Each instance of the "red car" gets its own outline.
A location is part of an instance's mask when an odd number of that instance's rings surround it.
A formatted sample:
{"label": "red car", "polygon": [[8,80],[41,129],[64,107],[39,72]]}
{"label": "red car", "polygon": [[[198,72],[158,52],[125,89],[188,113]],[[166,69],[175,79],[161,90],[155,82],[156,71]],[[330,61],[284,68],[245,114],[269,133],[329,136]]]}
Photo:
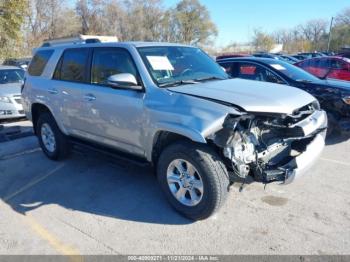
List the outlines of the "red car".
{"label": "red car", "polygon": [[330,78],[342,80],[350,81],[350,59],[343,57],[329,56],[331,57],[321,57],[313,58],[305,60],[295,63],[295,65],[302,68],[312,74],[322,79]]}

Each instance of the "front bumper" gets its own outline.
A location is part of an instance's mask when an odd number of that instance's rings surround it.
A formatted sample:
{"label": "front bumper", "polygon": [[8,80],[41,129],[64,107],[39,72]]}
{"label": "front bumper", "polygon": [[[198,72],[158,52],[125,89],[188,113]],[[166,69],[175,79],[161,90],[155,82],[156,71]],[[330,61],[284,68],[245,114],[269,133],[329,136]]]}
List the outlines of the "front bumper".
{"label": "front bumper", "polygon": [[292,182],[295,178],[302,175],[308,171],[314,164],[317,160],[321,154],[325,145],[325,136],[326,132],[317,134],[310,144],[309,144],[304,152],[296,157],[287,164],[281,168],[285,170],[284,181],[281,182],[284,184],[288,184]]}
{"label": "front bumper", "polygon": [[21,103],[20,97],[16,96],[12,96],[14,97],[10,97],[10,99],[11,103],[0,102],[0,119],[5,119],[18,118],[25,117],[25,115],[22,104]]}
{"label": "front bumper", "polygon": [[292,182],[295,178],[300,176],[306,173],[314,164],[317,160],[321,154],[325,145],[325,140],[327,129],[327,114],[323,111],[320,110],[315,112],[310,116],[294,125],[302,129],[305,136],[300,138],[305,140],[309,142],[305,146],[305,150],[298,155],[294,157],[287,163],[277,169],[268,171],[271,174],[266,177],[270,177],[270,179],[265,179],[269,182],[277,181],[283,184],[288,184]]}

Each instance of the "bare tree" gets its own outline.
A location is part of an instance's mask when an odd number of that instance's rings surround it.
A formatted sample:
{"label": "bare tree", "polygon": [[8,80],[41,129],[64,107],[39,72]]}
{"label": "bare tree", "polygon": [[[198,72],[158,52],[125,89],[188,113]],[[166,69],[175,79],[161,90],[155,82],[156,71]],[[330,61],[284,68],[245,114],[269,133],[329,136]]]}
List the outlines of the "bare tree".
{"label": "bare tree", "polygon": [[326,32],[328,23],[325,20],[321,19],[314,19],[316,20],[311,20],[306,23],[307,24],[301,25],[299,26],[300,30],[304,37],[304,39],[311,42],[313,48],[316,50],[320,47],[320,41],[322,37]]}
{"label": "bare tree", "polygon": [[39,46],[43,40],[57,38],[72,35],[78,33],[78,22],[77,17],[74,11],[65,5],[65,0],[30,0],[28,3],[28,9],[24,26],[24,35],[26,44],[25,48],[30,50],[35,47]]}
{"label": "bare tree", "polygon": [[253,34],[253,38],[252,43],[256,51],[260,51],[269,52],[273,47],[275,43],[274,38],[270,35],[264,32],[260,29],[254,29]]}
{"label": "bare tree", "polygon": [[336,22],[339,26],[339,24],[346,25],[350,25],[350,8],[346,8],[348,9],[344,9],[339,15],[338,14],[336,18]]}
{"label": "bare tree", "polygon": [[179,42],[197,45],[206,45],[210,44],[213,37],[217,36],[217,29],[214,23],[211,21],[209,12],[204,5],[200,4],[198,0],[183,0],[178,3],[174,9],[172,9],[170,14],[174,15],[173,24],[169,25],[175,29],[175,34],[174,36],[178,43]]}

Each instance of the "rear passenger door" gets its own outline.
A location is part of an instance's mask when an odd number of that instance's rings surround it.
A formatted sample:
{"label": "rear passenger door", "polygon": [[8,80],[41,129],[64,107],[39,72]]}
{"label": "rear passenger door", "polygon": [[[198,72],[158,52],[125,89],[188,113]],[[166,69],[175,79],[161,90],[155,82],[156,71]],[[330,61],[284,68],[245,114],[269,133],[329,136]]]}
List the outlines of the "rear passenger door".
{"label": "rear passenger door", "polygon": [[51,94],[60,96],[60,103],[57,105],[60,112],[61,120],[64,126],[70,134],[86,137],[85,131],[86,125],[86,116],[84,113],[84,105],[83,94],[85,89],[89,84],[89,68],[88,64],[91,51],[91,48],[71,48],[64,51],[57,65],[50,90]]}
{"label": "rear passenger door", "polygon": [[139,83],[137,84],[142,85],[141,81],[132,57],[126,49],[114,47],[99,47],[93,49],[91,63],[91,84],[85,87],[83,94],[84,100],[83,111],[85,124],[84,127],[90,138],[108,146],[116,148],[134,154],[143,155],[143,151],[140,137],[141,137],[144,118],[143,105],[144,91],[112,87],[107,84],[107,77],[121,73],[129,73],[135,76]]}

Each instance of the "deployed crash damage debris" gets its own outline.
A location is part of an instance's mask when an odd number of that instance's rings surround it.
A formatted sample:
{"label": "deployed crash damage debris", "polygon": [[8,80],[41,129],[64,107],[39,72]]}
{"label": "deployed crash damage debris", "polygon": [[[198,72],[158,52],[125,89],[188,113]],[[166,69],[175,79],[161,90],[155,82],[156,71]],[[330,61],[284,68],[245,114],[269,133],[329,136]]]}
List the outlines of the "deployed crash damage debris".
{"label": "deployed crash damage debris", "polygon": [[227,165],[238,177],[245,178],[250,174],[258,181],[266,182],[279,181],[287,182],[293,178],[298,168],[297,161],[310,145],[323,144],[317,136],[325,136],[326,128],[326,116],[324,112],[320,110],[318,102],[314,102],[296,111],[292,114],[246,114],[238,117],[229,115],[226,119],[221,130],[214,134],[211,138],[216,145],[222,148],[222,153],[226,160]]}

